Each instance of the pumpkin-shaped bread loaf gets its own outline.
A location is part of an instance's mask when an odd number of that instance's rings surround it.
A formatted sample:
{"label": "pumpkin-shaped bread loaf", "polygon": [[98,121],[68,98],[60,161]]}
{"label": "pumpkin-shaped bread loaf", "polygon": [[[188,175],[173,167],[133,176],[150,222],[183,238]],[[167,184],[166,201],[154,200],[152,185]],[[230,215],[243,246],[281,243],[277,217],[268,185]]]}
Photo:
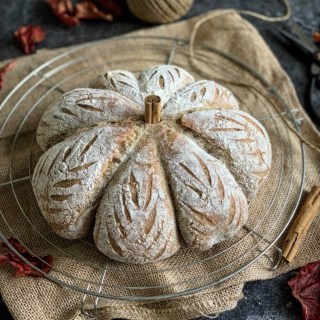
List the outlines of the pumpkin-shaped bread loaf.
{"label": "pumpkin-shaped bread loaf", "polygon": [[235,234],[246,222],[248,215],[248,204],[268,174],[271,163],[271,148],[268,136],[262,125],[247,113],[239,111],[237,101],[229,90],[212,81],[197,81],[185,70],[177,66],[161,65],[142,71],[138,77],[131,72],[119,70],[109,72],[92,82],[91,87],[72,90],[59,98],[43,115],[37,131],[37,142],[44,151],[34,171],[32,180],[34,192],[44,217],[56,233],[65,238],[72,239],[82,238],[92,231],[94,221],[94,239],[99,250],[112,259],[128,263],[146,263],[158,261],[169,257],[178,251],[182,245],[202,250],[210,249],[215,244]]}

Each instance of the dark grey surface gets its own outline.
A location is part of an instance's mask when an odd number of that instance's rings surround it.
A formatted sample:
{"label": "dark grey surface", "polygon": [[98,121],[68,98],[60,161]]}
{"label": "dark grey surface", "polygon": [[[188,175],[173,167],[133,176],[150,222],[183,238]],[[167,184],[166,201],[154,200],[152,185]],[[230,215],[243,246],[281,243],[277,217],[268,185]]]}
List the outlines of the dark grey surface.
{"label": "dark grey surface", "polygon": [[[112,23],[96,21],[83,23],[80,27],[66,27],[55,18],[43,0],[16,0],[12,1],[0,0],[1,17],[0,22],[0,60],[24,55],[12,37],[13,31],[23,24],[34,24],[41,25],[47,33],[45,41],[37,46],[40,48],[55,48],[84,42],[112,37],[131,31],[151,26],[137,20],[126,10],[121,18]],[[256,320],[298,320],[302,318],[299,304],[291,296],[287,280],[293,276],[294,271],[271,280],[246,283],[244,290],[244,297],[239,303],[236,309],[224,313],[218,316],[218,320],[234,319],[239,320],[245,319]],[[307,57],[276,37],[275,25],[252,18],[247,18],[256,26],[293,81],[299,98],[303,105],[307,106],[309,66]],[[239,0],[196,0],[192,9],[186,17],[190,17],[217,8],[237,8],[254,10],[269,15],[281,15],[284,10],[280,0],[261,1]],[[309,32],[320,28],[320,0],[290,0],[294,13],[294,20],[301,24]],[[11,319],[0,298],[0,320],[6,320]],[[205,320],[204,316],[196,320]]]}

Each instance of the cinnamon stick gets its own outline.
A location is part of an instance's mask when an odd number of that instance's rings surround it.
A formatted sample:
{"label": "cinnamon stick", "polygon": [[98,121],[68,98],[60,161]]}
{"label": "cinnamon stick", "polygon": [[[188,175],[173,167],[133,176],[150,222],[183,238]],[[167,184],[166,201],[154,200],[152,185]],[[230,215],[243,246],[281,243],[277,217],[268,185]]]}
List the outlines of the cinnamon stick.
{"label": "cinnamon stick", "polygon": [[152,100],[146,98],[145,101],[145,122],[151,124],[152,122]]}
{"label": "cinnamon stick", "polygon": [[159,96],[155,95],[150,95],[145,98],[145,122],[151,124],[159,123],[160,122],[161,108],[161,100]]}
{"label": "cinnamon stick", "polygon": [[285,260],[289,262],[292,262],[295,256],[298,251],[301,244],[310,227],[312,222],[316,216],[320,208],[320,186],[313,186],[298,214],[294,221],[284,242],[284,246],[282,255]]}

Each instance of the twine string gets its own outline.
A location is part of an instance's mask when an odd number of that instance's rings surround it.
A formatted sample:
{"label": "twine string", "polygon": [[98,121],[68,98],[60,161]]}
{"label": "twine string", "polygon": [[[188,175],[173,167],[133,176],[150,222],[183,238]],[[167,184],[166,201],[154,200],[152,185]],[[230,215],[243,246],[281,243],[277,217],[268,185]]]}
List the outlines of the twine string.
{"label": "twine string", "polygon": [[[272,17],[249,10],[232,10],[241,14],[251,16],[267,22],[276,22],[285,21],[289,19],[291,17],[292,13],[292,9],[289,0],[281,0],[283,3],[285,7],[286,11],[284,15],[277,17]],[[212,19],[212,18],[218,13],[214,12],[213,13],[205,16],[201,19],[196,22],[191,33],[189,47],[190,57],[193,58],[194,54],[194,43],[196,35],[201,26],[202,25],[207,21]]]}
{"label": "twine string", "polygon": [[239,13],[245,15],[251,16],[259,19],[264,21],[271,22],[279,22],[288,20],[291,16],[292,14],[292,10],[289,0],[281,0],[283,3],[286,11],[284,15],[280,16],[276,16],[272,17],[249,10],[235,10]]}
{"label": "twine string", "polygon": [[[248,10],[230,10],[231,13],[235,11],[241,14],[251,16],[267,22],[275,22],[286,21],[291,17],[292,13],[292,9],[289,0],[280,0],[283,2],[285,9],[285,13],[281,16],[272,17],[252,11]],[[210,14],[205,16],[196,22],[193,28],[190,36],[189,49],[189,54],[190,62],[191,66],[198,70],[200,69],[196,65],[195,61],[196,61],[194,50],[194,43],[198,32],[203,24],[208,21],[213,19],[213,18],[220,13],[214,12]],[[286,117],[282,115],[280,107],[274,104],[274,106],[281,118],[287,126],[289,130],[295,134],[301,141],[314,150],[320,153],[320,148],[311,142],[307,139],[296,129],[294,127]]]}

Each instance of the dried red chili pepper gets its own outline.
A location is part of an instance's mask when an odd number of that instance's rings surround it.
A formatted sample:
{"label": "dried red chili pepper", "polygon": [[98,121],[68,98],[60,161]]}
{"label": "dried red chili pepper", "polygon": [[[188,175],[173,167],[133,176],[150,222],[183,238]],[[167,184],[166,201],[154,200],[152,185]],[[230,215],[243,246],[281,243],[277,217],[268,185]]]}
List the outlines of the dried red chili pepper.
{"label": "dried red chili pepper", "polygon": [[89,19],[87,20],[94,19],[103,19],[108,21],[112,21],[113,19],[112,15],[108,13],[106,13],[98,9],[96,5],[92,2],[88,1],[83,1],[81,2],[76,4],[75,7],[76,14],[77,18],[82,19]]}
{"label": "dried red chili pepper", "polygon": [[1,89],[3,85],[4,79],[5,74],[9,72],[9,71],[13,69],[16,64],[16,60],[12,60],[5,65],[5,66],[0,69],[0,89]]}
{"label": "dried red chili pepper", "polygon": [[72,0],[46,0],[46,1],[49,5],[56,16],[59,19],[65,24],[68,26],[75,26],[79,24],[80,22],[79,18],[75,15],[75,9],[73,5]]}
{"label": "dried red chili pepper", "polygon": [[[17,240],[11,237],[8,241],[24,258],[39,269],[46,273],[48,273],[52,268],[53,261],[53,257],[50,255],[45,256],[40,259],[36,257],[32,254]],[[4,254],[0,255],[0,264],[8,263],[17,269],[15,276],[26,276],[43,277],[43,273],[39,271],[34,270],[30,265],[25,262],[13,252],[11,252]],[[7,247],[7,245],[3,243],[2,247]]]}
{"label": "dried red chili pepper", "polygon": [[33,53],[35,50],[35,44],[40,42],[44,40],[45,36],[45,32],[43,30],[40,26],[36,26],[29,25],[25,26],[21,26],[18,30],[14,32],[14,35],[18,40],[23,50],[26,54]]}
{"label": "dried red chili pepper", "polygon": [[312,37],[313,37],[313,41],[316,43],[320,43],[320,32],[313,32]]}
{"label": "dried red chili pepper", "polygon": [[305,320],[320,320],[320,260],[303,266],[297,275],[288,281],[289,286],[291,287],[293,296],[299,301],[302,307],[303,315]]}

